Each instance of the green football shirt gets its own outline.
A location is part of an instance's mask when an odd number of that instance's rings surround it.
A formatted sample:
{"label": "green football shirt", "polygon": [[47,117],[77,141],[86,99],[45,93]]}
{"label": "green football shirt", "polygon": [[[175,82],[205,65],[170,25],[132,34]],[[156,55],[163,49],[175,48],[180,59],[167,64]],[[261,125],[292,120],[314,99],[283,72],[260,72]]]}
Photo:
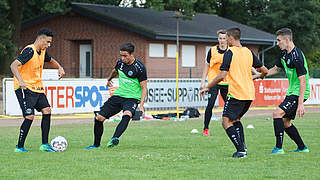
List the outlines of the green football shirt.
{"label": "green football shirt", "polygon": [[120,60],[119,59],[115,68],[118,71],[119,75],[119,86],[117,90],[115,91],[113,95],[114,95],[126,98],[133,98],[139,100],[141,100],[141,87],[140,82],[146,80],[147,80],[147,74],[146,69],[142,62],[138,61],[140,60],[135,59],[134,63],[130,65],[123,63],[121,59]]}
{"label": "green football shirt", "polygon": [[296,47],[294,47],[294,49],[289,53],[288,54],[286,50],[282,51],[281,56],[279,60],[276,65],[278,67],[284,68],[285,71],[288,78],[289,84],[289,88],[287,92],[287,96],[292,95],[300,96],[299,95],[300,85],[299,76],[305,75],[306,81],[306,87],[304,99],[308,99],[310,93],[309,74],[306,59],[302,51]]}

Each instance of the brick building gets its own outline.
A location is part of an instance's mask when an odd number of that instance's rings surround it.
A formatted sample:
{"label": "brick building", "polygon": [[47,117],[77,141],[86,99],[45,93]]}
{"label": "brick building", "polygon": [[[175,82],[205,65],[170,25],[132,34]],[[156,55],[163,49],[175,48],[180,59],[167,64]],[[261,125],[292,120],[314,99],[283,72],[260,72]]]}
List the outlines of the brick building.
{"label": "brick building", "polygon": [[[41,27],[47,27],[52,30],[55,34],[52,45],[47,52],[62,64],[66,72],[66,77],[79,77],[106,78],[119,57],[119,46],[123,43],[128,42],[132,42],[136,47],[134,56],[143,62],[146,66],[149,78],[174,78],[176,70],[176,27],[177,21],[175,12],[171,11],[165,11],[159,12],[151,9],[135,8],[127,8],[104,5],[89,4],[83,3],[71,3],[70,9],[67,13],[50,15],[38,18],[30,21],[23,24],[21,35],[21,48],[33,42],[36,34]],[[204,14],[196,14],[192,20],[185,20],[179,19],[179,52],[180,56],[179,61],[179,78],[200,78],[205,61],[206,53],[211,46],[217,44],[217,30],[236,26],[240,28],[242,32],[242,43],[258,54],[259,48],[262,53],[266,50],[275,45],[275,36],[271,34],[220,17],[216,15]]]}

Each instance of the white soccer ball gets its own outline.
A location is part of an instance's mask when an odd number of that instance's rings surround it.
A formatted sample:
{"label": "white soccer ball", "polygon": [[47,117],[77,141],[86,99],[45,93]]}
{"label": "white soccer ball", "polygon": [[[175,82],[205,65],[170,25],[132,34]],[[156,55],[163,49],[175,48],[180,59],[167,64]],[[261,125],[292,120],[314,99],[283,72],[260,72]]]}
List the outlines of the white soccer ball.
{"label": "white soccer ball", "polygon": [[52,149],[54,149],[56,151],[64,151],[66,150],[68,145],[67,141],[64,137],[60,136],[55,137],[53,140],[52,138],[51,145]]}

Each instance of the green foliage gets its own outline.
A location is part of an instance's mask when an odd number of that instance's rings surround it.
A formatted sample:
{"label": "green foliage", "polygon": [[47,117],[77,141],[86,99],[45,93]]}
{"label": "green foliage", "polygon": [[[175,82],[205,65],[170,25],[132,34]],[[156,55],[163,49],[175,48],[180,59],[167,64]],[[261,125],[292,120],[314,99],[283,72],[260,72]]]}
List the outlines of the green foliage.
{"label": "green foliage", "polygon": [[187,19],[192,19],[192,18],[195,13],[194,8],[194,4],[195,4],[197,0],[146,0],[146,2],[144,5],[145,8],[152,8],[160,11],[165,10],[167,10],[179,12]]}
{"label": "green foliage", "polygon": [[[161,10],[171,10],[178,11],[182,9],[188,14],[196,12],[197,13],[213,13],[240,23],[274,34],[279,28],[288,27],[292,29],[294,33],[294,41],[297,47],[303,50],[306,55],[307,59],[314,58],[317,52],[312,52],[315,50],[320,51],[320,35],[319,37],[320,29],[320,19],[318,18],[320,15],[320,1],[316,0],[308,0],[302,1],[296,0],[292,1],[282,0],[205,0],[188,1],[178,0],[147,0],[145,7]],[[280,50],[276,47],[271,50],[266,52],[265,59],[266,64],[271,68],[279,55]],[[320,65],[320,61],[310,60],[314,64]]]}
{"label": "green foliage", "polygon": [[[111,149],[106,147],[106,143],[112,135],[117,123],[105,123],[101,149],[89,151],[80,149],[93,143],[93,123],[87,124],[75,123],[68,125],[52,125],[50,134],[51,138],[62,134],[68,141],[70,147],[64,152],[50,153],[40,152],[39,148],[41,141],[41,131],[38,123],[34,122],[26,141],[25,146],[29,153],[14,153],[13,150],[18,137],[19,127],[15,126],[7,127],[0,127],[0,137],[1,147],[0,179],[135,179],[246,179],[315,179],[320,179],[319,168],[320,157],[318,152],[320,148],[319,139],[319,113],[306,113],[304,119],[295,119],[295,124],[311,153],[295,153],[289,152],[297,148],[295,144],[286,134],[283,146],[286,154],[273,156],[269,154],[273,148],[275,141],[273,130],[272,120],[265,119],[273,115],[255,116],[246,116],[242,119],[248,150],[248,159],[234,159],[230,157],[235,149],[221,126],[221,121],[212,121],[210,125],[211,137],[204,137],[200,134],[190,134],[191,129],[201,130],[203,126],[203,119],[189,120],[178,122],[164,120],[139,122],[132,121],[121,138],[119,145]],[[249,124],[253,125],[255,129],[246,129]],[[60,121],[69,121],[65,119]]]}
{"label": "green foliage", "polygon": [[[292,29],[294,33],[294,41],[297,47],[303,50],[310,65],[314,68],[319,68],[320,62],[318,59],[320,52],[320,18],[320,0],[306,0],[302,1],[298,0],[289,1],[285,0],[199,0],[146,0],[142,7],[148,8],[152,8],[160,11],[165,10],[170,10],[182,13],[183,17],[191,19],[195,13],[213,13],[240,23],[274,34],[276,30],[284,27],[288,27]],[[14,23],[9,18],[10,11],[9,0],[0,0],[0,14],[2,18],[0,22],[0,59],[8,64],[14,56],[16,48],[12,41],[12,37],[16,37],[13,33],[13,29],[18,29],[12,25]],[[73,0],[57,0],[53,1],[39,0],[22,0],[24,4],[22,21],[24,21],[50,13],[66,12],[71,1]],[[118,5],[133,7],[138,7],[137,0],[77,0],[77,2],[100,4]],[[269,67],[273,66],[275,61],[279,55],[279,49],[276,47],[271,50],[266,52],[265,58],[265,62]],[[0,66],[0,73],[3,73]]]}
{"label": "green foliage", "polygon": [[0,70],[0,74],[5,75],[10,75],[9,67],[10,61],[6,60],[12,58],[14,53],[16,49],[14,45],[11,41],[12,27],[8,19],[9,13],[9,6],[6,0],[0,0],[0,16],[2,20],[0,22],[0,64],[1,62]]}
{"label": "green foliage", "polygon": [[[15,26],[21,26],[21,23],[16,24],[13,22],[21,22],[25,21],[44,15],[48,14],[65,12],[68,8],[69,5],[72,0],[56,0],[52,1],[42,0],[29,0],[15,1],[17,2],[12,1],[12,3],[20,3],[24,4],[22,11],[22,19],[13,19],[20,17],[16,16],[14,18],[10,18],[8,15],[14,13],[10,5],[9,0],[0,0],[0,15],[1,19],[0,24],[0,61],[2,65],[0,67],[0,74],[5,75],[11,75],[9,66],[10,64],[16,56],[17,48],[18,44],[14,44],[13,37],[19,42],[19,34],[15,34],[13,30],[21,28]],[[91,3],[96,4],[102,4],[119,5],[122,0],[78,0],[77,2]],[[14,14],[19,14],[15,11]]]}

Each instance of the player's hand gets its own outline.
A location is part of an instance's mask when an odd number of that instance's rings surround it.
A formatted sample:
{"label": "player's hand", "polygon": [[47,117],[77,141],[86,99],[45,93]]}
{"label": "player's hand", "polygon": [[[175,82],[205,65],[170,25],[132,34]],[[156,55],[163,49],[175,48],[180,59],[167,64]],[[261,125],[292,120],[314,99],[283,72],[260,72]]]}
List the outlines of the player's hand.
{"label": "player's hand", "polygon": [[200,91],[200,97],[201,97],[207,94],[209,90],[210,89],[206,87],[204,88]]}
{"label": "player's hand", "polygon": [[146,116],[145,115],[144,109],[143,105],[140,104],[138,108],[139,108],[139,109],[142,113],[142,117]]}
{"label": "player's hand", "polygon": [[303,104],[299,104],[297,110],[297,112],[299,116],[299,118],[302,118],[305,112],[304,105]]}
{"label": "player's hand", "polygon": [[107,85],[109,87],[113,87],[113,82],[110,80],[108,80]]}
{"label": "player's hand", "polygon": [[59,68],[58,71],[59,81],[65,74],[65,72],[63,68]]}
{"label": "player's hand", "polygon": [[253,80],[260,78],[261,78],[261,73],[258,72],[258,73],[252,76],[253,78]]}
{"label": "player's hand", "polygon": [[205,84],[206,83],[201,83],[200,88],[203,89],[206,87]]}
{"label": "player's hand", "polygon": [[27,87],[23,80],[21,81],[19,81],[19,86],[20,88],[25,90],[26,88],[27,90]]}

